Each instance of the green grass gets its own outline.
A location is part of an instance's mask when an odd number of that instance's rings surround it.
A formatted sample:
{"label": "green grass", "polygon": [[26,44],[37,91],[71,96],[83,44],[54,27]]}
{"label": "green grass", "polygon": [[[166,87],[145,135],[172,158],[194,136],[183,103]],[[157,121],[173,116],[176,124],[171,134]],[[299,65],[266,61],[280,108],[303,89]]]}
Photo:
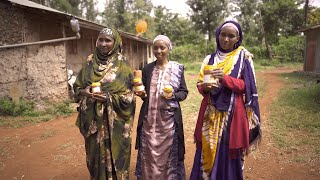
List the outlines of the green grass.
{"label": "green grass", "polygon": [[196,61],[194,62],[188,62],[182,63],[185,67],[185,71],[189,73],[194,73],[198,74],[200,70],[202,62],[203,61]]}
{"label": "green grass", "polygon": [[58,103],[53,104],[50,102],[46,102],[43,110],[36,110],[34,102],[28,100],[22,99],[17,103],[9,99],[4,97],[0,97],[0,126],[17,128],[30,125],[34,125],[38,123],[48,121],[58,116],[67,116],[76,111],[70,108],[71,101],[65,101]]}
{"label": "green grass", "polygon": [[257,77],[256,75],[257,89],[259,98],[260,98],[264,97],[266,89],[266,79],[262,77]]}
{"label": "green grass", "polygon": [[194,71],[186,71],[185,74],[185,76],[187,87],[189,91],[188,96],[186,100],[181,102],[182,110],[183,110],[183,114],[185,117],[189,117],[191,115],[197,114],[199,110],[200,104],[202,99],[202,95],[199,93],[196,85],[198,78],[198,73],[194,73]]}
{"label": "green grass", "polygon": [[293,161],[299,161],[320,155],[320,141],[319,143],[320,135],[320,84],[315,83],[318,78],[302,73],[296,73],[283,74],[283,79],[286,81],[287,85],[285,89],[281,90],[279,97],[271,106],[270,119],[271,133],[278,147],[289,149],[296,149],[301,154]]}
{"label": "green grass", "polygon": [[46,132],[45,130],[41,136],[41,139],[46,139],[50,137],[53,137],[55,133],[54,132],[50,130],[46,130]]}
{"label": "green grass", "polygon": [[282,63],[278,60],[274,60],[262,59],[263,60],[259,60],[255,61],[254,59],[254,66],[256,71],[259,71],[273,69],[277,68],[282,67],[297,69],[302,69],[303,67],[303,63],[296,63],[298,62],[290,63]]}

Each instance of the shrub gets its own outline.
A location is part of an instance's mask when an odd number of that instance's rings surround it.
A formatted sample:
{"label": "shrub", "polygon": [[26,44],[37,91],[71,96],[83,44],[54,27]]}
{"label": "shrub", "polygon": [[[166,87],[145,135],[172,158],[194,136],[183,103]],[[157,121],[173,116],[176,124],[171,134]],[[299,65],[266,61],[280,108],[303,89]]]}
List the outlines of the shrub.
{"label": "shrub", "polygon": [[32,116],[37,114],[38,113],[34,111],[34,102],[23,99],[20,99],[19,103],[17,103],[6,97],[0,97],[0,115],[9,116],[21,116],[23,115]]}
{"label": "shrub", "polygon": [[303,62],[304,52],[304,48],[305,44],[303,36],[299,36],[301,35],[297,36],[281,37],[280,38],[278,45],[273,46],[273,52],[276,58],[277,58],[282,62]]}
{"label": "shrub", "polygon": [[170,60],[176,61],[182,63],[189,63],[201,61],[207,56],[205,55],[212,54],[215,50],[215,43],[213,42],[211,42],[207,44],[204,43],[196,45],[194,44],[190,44],[179,46],[174,47],[174,48],[171,54],[170,55]]}
{"label": "shrub", "polygon": [[65,101],[53,104],[53,105],[48,102],[45,104],[46,108],[42,111],[36,110],[35,108],[35,104],[33,101],[24,99],[22,97],[19,102],[20,103],[17,103],[6,97],[0,97],[0,115],[3,116],[38,116],[43,115],[45,114],[62,116],[72,114],[70,113],[75,112],[69,107],[70,101]]}

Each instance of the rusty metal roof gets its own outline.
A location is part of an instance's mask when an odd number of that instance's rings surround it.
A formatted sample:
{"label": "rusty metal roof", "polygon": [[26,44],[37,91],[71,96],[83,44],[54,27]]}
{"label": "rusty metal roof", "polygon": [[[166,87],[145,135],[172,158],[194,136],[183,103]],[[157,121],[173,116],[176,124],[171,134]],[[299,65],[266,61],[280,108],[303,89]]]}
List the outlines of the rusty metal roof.
{"label": "rusty metal roof", "polygon": [[304,32],[316,29],[320,29],[320,24],[318,25],[317,25],[310,27],[304,28],[297,31],[299,32]]}
{"label": "rusty metal roof", "polygon": [[[99,31],[103,28],[107,27],[106,26],[84,19],[80,17],[75,16],[71,14],[63,12],[57,10],[40,4],[27,0],[6,0],[12,3],[13,5],[17,5],[35,9],[44,10],[53,13],[57,13],[65,16],[69,19],[73,18],[71,17],[76,17],[79,21],[80,26],[83,27]],[[135,36],[137,35],[132,34],[127,32],[119,31],[120,34],[125,37],[136,40],[136,41],[140,41],[145,43],[152,44],[152,41],[146,38]]]}
{"label": "rusty metal roof", "polygon": [[14,5],[15,5],[15,4],[27,7],[41,9],[41,10],[45,10],[53,12],[67,15],[71,15],[72,16],[71,14],[68,14],[57,10],[40,4],[27,0],[6,0],[10,2]]}

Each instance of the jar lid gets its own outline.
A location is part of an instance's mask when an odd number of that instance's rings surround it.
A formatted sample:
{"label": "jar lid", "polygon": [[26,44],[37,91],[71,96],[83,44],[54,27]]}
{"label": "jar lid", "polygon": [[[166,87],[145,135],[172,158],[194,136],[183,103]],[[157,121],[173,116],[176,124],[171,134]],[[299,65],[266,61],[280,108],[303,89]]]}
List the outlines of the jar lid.
{"label": "jar lid", "polygon": [[94,84],[93,82],[91,86],[98,87],[96,86],[101,86],[101,83],[99,82],[94,82]]}
{"label": "jar lid", "polygon": [[213,65],[205,65],[204,68],[204,70],[212,70],[216,67]]}
{"label": "jar lid", "polygon": [[165,85],[163,89],[164,92],[168,92],[168,93],[172,92],[172,86],[170,85]]}
{"label": "jar lid", "polygon": [[133,81],[134,83],[141,82],[141,78],[134,78]]}

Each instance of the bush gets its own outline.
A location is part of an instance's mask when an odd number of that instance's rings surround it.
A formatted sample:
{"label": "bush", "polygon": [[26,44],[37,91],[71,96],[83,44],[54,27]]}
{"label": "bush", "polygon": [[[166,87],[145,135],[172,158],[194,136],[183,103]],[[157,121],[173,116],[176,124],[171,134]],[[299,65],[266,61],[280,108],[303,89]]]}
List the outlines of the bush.
{"label": "bush", "polygon": [[65,101],[58,103],[53,104],[53,105],[48,102],[46,103],[46,107],[43,111],[39,111],[35,109],[35,103],[32,101],[21,98],[19,102],[20,103],[17,103],[6,97],[0,97],[0,115],[3,116],[38,116],[46,114],[57,116],[61,116],[68,115],[74,112],[70,107],[69,105],[71,101]]}
{"label": "bush", "polygon": [[182,63],[189,63],[201,61],[207,56],[205,55],[212,54],[215,50],[215,43],[213,42],[211,42],[206,45],[204,41],[203,43],[198,45],[190,44],[179,46],[175,46],[171,54],[170,55],[170,60],[176,61]]}
{"label": "bush", "polygon": [[274,56],[282,62],[303,62],[304,52],[305,43],[304,41],[304,37],[299,35],[300,36],[280,37],[279,44],[272,47]]}
{"label": "bush", "polygon": [[267,58],[266,48],[261,45],[260,46],[246,47],[245,47],[248,51],[254,55],[254,60],[256,61],[260,61]]}
{"label": "bush", "polygon": [[0,115],[9,116],[33,116],[37,114],[38,113],[34,111],[34,102],[23,99],[20,99],[19,103],[15,103],[15,102],[6,97],[0,97]]}
{"label": "bush", "polygon": [[64,101],[53,105],[48,108],[47,108],[46,112],[50,114],[61,116],[64,116],[69,115],[75,111],[71,109],[70,106],[71,101]]}

